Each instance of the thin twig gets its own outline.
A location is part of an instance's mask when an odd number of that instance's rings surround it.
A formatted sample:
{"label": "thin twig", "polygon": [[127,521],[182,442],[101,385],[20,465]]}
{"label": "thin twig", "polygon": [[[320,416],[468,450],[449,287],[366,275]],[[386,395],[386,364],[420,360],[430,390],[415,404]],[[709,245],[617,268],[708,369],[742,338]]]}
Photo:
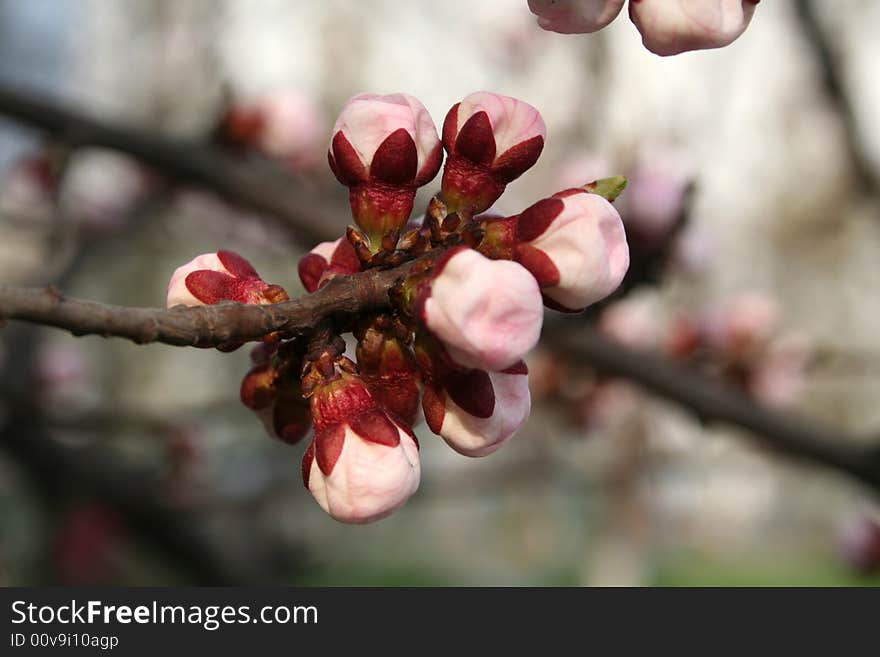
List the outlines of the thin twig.
{"label": "thin twig", "polygon": [[843,78],[840,71],[840,64],[825,30],[817,14],[812,0],[795,0],[795,10],[803,33],[817,60],[826,94],[836,108],[842,120],[846,138],[846,142],[853,164],[856,177],[861,191],[870,196],[876,196],[880,182],[878,182],[877,173],[867,157],[863,147],[855,111]]}

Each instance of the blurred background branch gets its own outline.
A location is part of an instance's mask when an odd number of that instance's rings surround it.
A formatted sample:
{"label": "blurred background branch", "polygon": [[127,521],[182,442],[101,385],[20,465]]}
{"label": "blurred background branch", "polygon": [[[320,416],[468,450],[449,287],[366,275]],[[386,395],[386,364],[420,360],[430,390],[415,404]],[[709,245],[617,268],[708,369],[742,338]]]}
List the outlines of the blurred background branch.
{"label": "blurred background branch", "polygon": [[310,247],[317,242],[336,239],[335,222],[326,215],[325,204],[288,173],[266,162],[244,164],[233,160],[218,149],[203,144],[172,139],[152,132],[99,121],[38,93],[23,90],[7,82],[0,81],[0,113],[49,133],[57,140],[70,146],[97,146],[120,151],[136,157],[171,178],[207,187],[212,191],[243,206],[271,215],[286,223],[294,230],[293,235],[302,246]]}

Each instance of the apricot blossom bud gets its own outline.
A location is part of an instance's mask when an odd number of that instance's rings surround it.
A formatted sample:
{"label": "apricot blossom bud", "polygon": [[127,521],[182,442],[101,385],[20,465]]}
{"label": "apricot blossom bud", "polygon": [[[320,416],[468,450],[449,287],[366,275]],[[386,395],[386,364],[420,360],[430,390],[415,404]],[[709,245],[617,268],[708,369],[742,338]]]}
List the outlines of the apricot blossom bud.
{"label": "apricot blossom bud", "polygon": [[361,264],[351,243],[344,237],[332,242],[322,242],[301,258],[298,264],[298,273],[305,289],[310,293],[315,291],[321,287],[335,275],[347,275],[357,273],[361,270]]}
{"label": "apricot blossom bud", "polygon": [[215,253],[202,254],[183,266],[177,268],[169,281],[166,304],[168,308],[178,305],[192,306],[203,305],[211,305],[224,301],[232,301],[249,304],[275,303],[288,300],[286,292],[279,286],[266,283],[247,260],[234,252],[221,250]]}
{"label": "apricot blossom bud", "polygon": [[856,572],[863,574],[869,574],[880,572],[880,515],[875,511],[873,515],[869,513],[852,517],[840,526],[838,540],[838,551],[843,558]]}
{"label": "apricot blossom bud", "polygon": [[378,95],[374,94],[359,94],[348,101],[335,124],[328,154],[329,164],[338,180],[349,188],[351,209],[356,223],[370,237],[372,249],[378,250],[383,236],[404,227],[412,210],[416,189],[434,179],[442,162],[442,150],[434,123],[426,109],[415,97],[405,94]]}
{"label": "apricot blossom bud", "polygon": [[295,168],[315,160],[315,155],[320,153],[320,145],[326,130],[326,125],[314,99],[306,93],[292,89],[280,89],[262,99],[258,106],[262,117],[262,124],[257,139],[258,146],[267,155],[285,160]]}
{"label": "apricot blossom bud", "polygon": [[521,213],[516,222],[516,235],[515,260],[529,270],[539,283],[545,302],[549,307],[566,312],[578,312],[612,293],[620,284],[629,267],[629,251],[622,221],[616,209],[601,196],[574,189],[558,193],[550,198],[539,201]]}
{"label": "apricot blossom bud", "polygon": [[702,329],[708,345],[733,357],[753,354],[763,349],[781,326],[782,311],[776,300],[762,292],[751,291],[741,293],[706,311],[702,320]]}
{"label": "apricot blossom bud", "polygon": [[530,11],[538,17],[538,25],[543,29],[564,34],[590,33],[598,31],[612,22],[620,12],[625,0],[527,0]]}
{"label": "apricot blossom bud", "polygon": [[442,195],[449,211],[474,215],[487,209],[500,197],[508,183],[514,180],[535,164],[543,149],[546,136],[546,127],[538,110],[526,103],[515,98],[487,92],[477,92],[466,97],[451,108],[444,121],[442,137],[444,147],[449,155],[442,178]]}
{"label": "apricot blossom bud", "polygon": [[634,170],[629,174],[626,194],[622,197],[620,207],[631,244],[637,243],[642,251],[655,251],[664,247],[676,234],[684,218],[692,179],[692,168],[684,153],[672,147],[654,146],[644,149]]}
{"label": "apricot blossom bud", "polygon": [[760,0],[631,0],[629,6],[629,16],[641,34],[644,46],[653,53],[663,56],[676,55],[686,51],[719,48],[729,45],[745,31]]}
{"label": "apricot blossom bud", "polygon": [[499,372],[446,368],[439,373],[435,370],[430,382],[426,386],[422,401],[425,418],[429,428],[455,450],[463,455],[473,457],[485,456],[495,451],[511,437],[527,421],[530,410],[530,396],[528,382],[528,370],[524,362],[520,361],[511,367]]}
{"label": "apricot blossom bud", "polygon": [[460,247],[448,252],[435,267],[431,279],[419,292],[414,305],[416,316],[444,346],[452,359],[460,367],[499,371],[514,365],[538,342],[543,319],[541,295],[534,277],[519,264],[505,260],[490,260],[472,249]]}
{"label": "apricot blossom bud", "polygon": [[404,504],[419,486],[420,468],[417,440],[404,424],[390,418],[378,405],[361,378],[355,374],[343,371],[332,380],[326,380],[314,388],[310,400],[316,435],[304,455],[302,469],[304,483],[321,507],[335,519],[343,522],[362,524],[383,518]]}

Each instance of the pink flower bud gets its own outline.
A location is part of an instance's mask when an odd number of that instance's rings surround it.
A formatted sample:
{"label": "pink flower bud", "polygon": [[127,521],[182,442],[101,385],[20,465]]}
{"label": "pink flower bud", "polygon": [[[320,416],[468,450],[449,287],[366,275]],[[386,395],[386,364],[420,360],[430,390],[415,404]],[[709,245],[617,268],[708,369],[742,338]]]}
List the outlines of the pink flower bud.
{"label": "pink flower bud", "polygon": [[145,172],[135,160],[112,151],[100,149],[87,149],[74,154],[69,161],[59,194],[59,201],[67,214],[96,228],[117,225],[124,222],[132,208],[150,192],[150,182]]}
{"label": "pink flower bud", "polygon": [[709,309],[703,317],[703,331],[709,347],[725,352],[731,357],[737,357],[749,354],[763,348],[781,325],[782,313],[778,303],[772,298],[761,292],[745,292],[733,297],[724,303]]}
{"label": "pink flower bud", "polygon": [[665,341],[668,331],[668,325],[661,306],[655,298],[642,296],[628,296],[610,304],[603,309],[599,317],[598,328],[601,333],[612,340],[631,349],[646,351],[658,350]]}
{"label": "pink flower bud", "polygon": [[258,106],[262,121],[257,137],[257,143],[260,149],[269,156],[284,160],[296,168],[313,162],[326,129],[323,118],[313,98],[304,93],[290,89],[283,89],[275,92],[262,99]]}
{"label": "pink flower bud", "polygon": [[221,250],[215,253],[203,254],[175,270],[170,280],[168,287],[166,304],[168,308],[181,304],[186,306],[211,305],[224,301],[232,301],[249,304],[277,303],[289,299],[283,289],[276,285],[271,285],[262,280],[251,264],[243,257],[233,252]]}
{"label": "pink flower bud", "polygon": [[644,149],[635,168],[628,176],[626,191],[618,203],[631,243],[639,242],[644,250],[655,249],[662,246],[676,228],[682,218],[692,177],[691,168],[684,154],[671,147],[656,146]]}
{"label": "pink flower bud", "polygon": [[309,403],[303,399],[301,395],[293,392],[282,391],[268,406],[254,411],[262,423],[268,435],[289,444],[296,444],[308,434],[312,424]]}
{"label": "pink flower bud", "polygon": [[527,421],[530,410],[530,398],[527,367],[521,361],[501,372],[489,372],[478,370],[460,370],[450,369],[426,386],[422,402],[427,424],[434,433],[439,435],[454,449],[465,456],[476,457],[488,455],[496,450],[511,437]]}
{"label": "pink flower bud", "polygon": [[528,0],[528,6],[532,13],[538,16],[538,24],[543,29],[564,34],[591,33],[599,30],[611,23],[618,15],[625,0]]}
{"label": "pink flower bud", "polygon": [[392,419],[380,409],[360,377],[343,373],[339,378],[317,388],[310,399],[315,426],[315,437],[304,455],[302,470],[304,483],[321,507],[335,519],[344,522],[362,524],[383,518],[404,504],[419,486],[420,466],[417,441],[409,429]]}
{"label": "pink flower bud", "polygon": [[406,94],[379,95],[375,94],[360,94],[349,100],[335,123],[328,156],[330,166],[339,181],[350,188],[350,201],[354,219],[376,245],[388,231],[403,228],[412,210],[416,188],[427,183],[435,177],[442,162],[442,150],[434,123],[424,106],[415,98]]}
{"label": "pink flower bud", "polygon": [[422,289],[416,302],[416,312],[422,322],[443,344],[453,361],[461,367],[500,371],[513,365],[537,344],[543,319],[541,296],[535,279],[521,265],[505,260],[490,260],[473,250],[462,247],[450,250],[436,266],[430,283]]}
{"label": "pink flower bud", "polygon": [[299,260],[298,273],[305,289],[310,293],[315,291],[324,285],[335,275],[347,275],[361,272],[361,264],[351,243],[345,238],[341,238],[333,242],[322,242]]}
{"label": "pink flower bud", "polygon": [[880,514],[875,513],[871,516],[870,512],[865,515],[859,515],[848,519],[839,529],[838,544],[839,553],[843,558],[853,569],[862,574],[868,574],[880,572]]}
{"label": "pink flower bud", "polygon": [[669,56],[692,50],[719,48],[730,44],[745,31],[760,0],[631,0],[629,7],[630,18],[642,35],[643,44],[650,51],[662,56]]}
{"label": "pink flower bud", "polygon": [[548,307],[567,312],[578,312],[610,294],[620,285],[629,266],[629,251],[622,221],[616,209],[602,197],[576,189],[562,192],[534,204],[521,213],[517,221],[515,259],[533,274],[540,286]]}
{"label": "pink flower bud", "polygon": [[780,408],[791,406],[797,399],[803,389],[806,379],[806,372],[812,354],[812,350],[806,337],[800,334],[792,333],[773,340],[762,352],[756,363],[756,367],[748,383],[749,392],[755,399],[768,406]]}
{"label": "pink flower bud", "polygon": [[256,363],[243,379],[240,390],[240,397],[243,404],[255,412],[269,435],[294,445],[307,435],[311,427],[310,403],[304,399],[299,380],[291,381],[289,375],[283,378],[272,363],[270,354],[267,358],[265,344],[259,346],[252,351],[251,359]]}
{"label": "pink flower bud", "polygon": [[520,176],[534,164],[542,152],[546,135],[546,127],[538,110],[524,102],[507,96],[486,92],[478,92],[468,96],[451,108],[445,119],[443,127],[443,145],[449,155],[442,179],[443,199],[450,211],[476,214],[489,208],[502,194],[507,184]]}

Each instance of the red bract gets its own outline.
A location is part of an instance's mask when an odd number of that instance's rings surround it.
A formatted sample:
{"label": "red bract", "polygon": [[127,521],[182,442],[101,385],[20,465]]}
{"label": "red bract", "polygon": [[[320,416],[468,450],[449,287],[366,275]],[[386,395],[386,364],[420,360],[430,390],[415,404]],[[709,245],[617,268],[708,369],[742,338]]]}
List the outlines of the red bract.
{"label": "red bract", "polygon": [[444,201],[451,212],[465,213],[471,216],[487,209],[501,196],[507,184],[520,176],[535,163],[542,152],[546,135],[546,128],[540,113],[531,105],[511,97],[485,92],[478,92],[468,96],[451,108],[444,121],[442,138],[444,147],[449,155],[442,179],[442,193]]}
{"label": "red bract", "polygon": [[386,317],[379,317],[366,328],[354,331],[358,338],[357,355],[358,368],[362,377],[371,393],[381,407],[410,426],[415,422],[418,412],[421,393],[419,382],[419,371],[411,351],[402,336],[406,333],[402,327],[396,326]]}
{"label": "red bract", "polygon": [[301,258],[298,265],[298,273],[305,289],[309,292],[313,292],[321,287],[335,275],[344,275],[353,274],[361,271],[361,264],[351,243],[346,238],[341,238],[333,242],[322,242],[308,253]]}

